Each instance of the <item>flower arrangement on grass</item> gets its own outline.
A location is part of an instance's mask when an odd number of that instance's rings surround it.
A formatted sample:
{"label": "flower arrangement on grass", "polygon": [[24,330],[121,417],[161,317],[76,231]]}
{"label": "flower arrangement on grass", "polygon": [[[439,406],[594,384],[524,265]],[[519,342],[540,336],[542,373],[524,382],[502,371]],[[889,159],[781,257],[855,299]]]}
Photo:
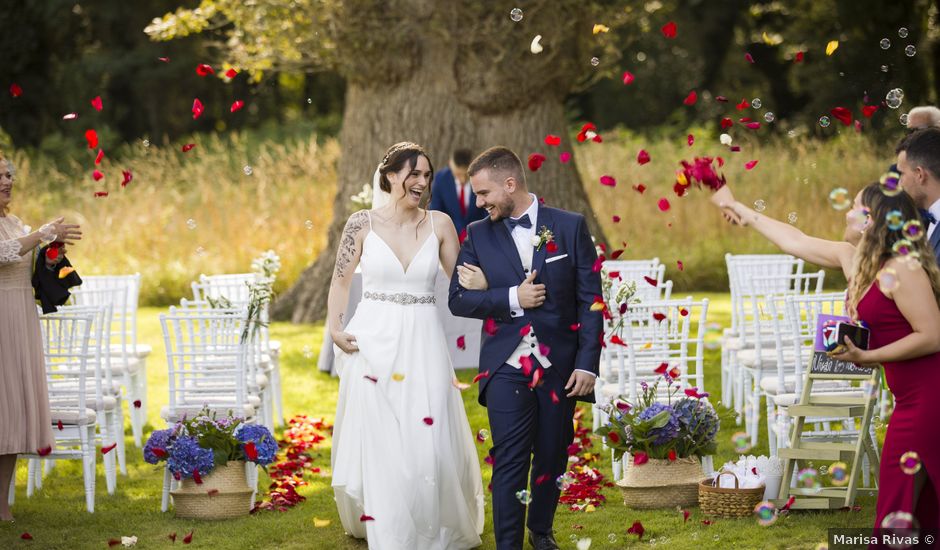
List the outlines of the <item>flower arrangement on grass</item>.
{"label": "flower arrangement on grass", "polygon": [[[641,464],[650,458],[675,460],[681,458],[714,454],[717,449],[716,436],[720,427],[720,420],[713,407],[707,399],[708,393],[701,393],[695,388],[684,389],[685,397],[677,397],[680,389],[674,382],[671,372],[667,372],[652,385],[643,384],[643,393],[635,404],[622,396],[614,399],[605,407],[609,418],[608,424],[598,430],[618,457],[626,453],[633,455],[635,464]],[[666,402],[658,398],[658,388],[661,382],[667,383]]]}
{"label": "flower arrangement on grass", "polygon": [[144,460],[152,465],[166,460],[168,468],[176,479],[192,479],[197,483],[216,466],[222,466],[231,460],[242,460],[265,466],[273,462],[278,449],[277,441],[266,427],[245,423],[244,419],[230,416],[219,418],[204,411],[197,416],[179,421],[170,429],[153,431],[143,450]]}

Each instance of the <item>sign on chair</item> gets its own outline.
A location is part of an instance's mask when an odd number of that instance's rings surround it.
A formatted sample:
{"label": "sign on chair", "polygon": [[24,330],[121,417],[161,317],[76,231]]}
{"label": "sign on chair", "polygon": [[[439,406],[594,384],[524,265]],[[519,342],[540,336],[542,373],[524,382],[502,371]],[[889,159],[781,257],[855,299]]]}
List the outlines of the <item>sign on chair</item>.
{"label": "sign on chair", "polygon": [[[783,478],[778,500],[774,501],[778,506],[784,505],[791,495],[796,497],[791,509],[835,509],[853,505],[858,492],[877,493],[879,455],[870,435],[871,422],[879,391],[880,369],[834,359],[825,353],[839,340],[834,329],[838,322],[848,322],[848,318],[829,315],[819,315],[816,340],[810,366],[806,373],[800,400],[786,410],[794,420],[788,448],[779,448],[778,455],[784,461]],[[795,472],[807,466],[807,461],[826,462],[844,462],[849,464],[848,473],[843,486],[823,487],[791,487],[790,481]],[[811,424],[820,419],[838,419],[844,422],[859,423],[858,431],[833,432],[828,435],[803,436],[807,422]],[[820,381],[843,381],[837,390],[814,391],[814,383]],[[864,465],[868,467],[875,483],[870,487],[859,487]]]}

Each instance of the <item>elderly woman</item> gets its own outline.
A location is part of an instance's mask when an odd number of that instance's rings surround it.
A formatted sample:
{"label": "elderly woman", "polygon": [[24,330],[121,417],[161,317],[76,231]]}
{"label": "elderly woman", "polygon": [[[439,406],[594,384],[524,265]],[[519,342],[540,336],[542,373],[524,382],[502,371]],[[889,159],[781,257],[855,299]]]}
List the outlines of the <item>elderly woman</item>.
{"label": "elderly woman", "polygon": [[43,226],[37,231],[27,233],[22,222],[8,212],[14,185],[14,166],[0,151],[0,496],[0,521],[13,521],[5,495],[15,470],[17,453],[35,453],[54,445],[46,382],[40,328],[31,281],[33,250],[44,241],[72,242],[81,239],[79,225],[65,224],[62,217]]}

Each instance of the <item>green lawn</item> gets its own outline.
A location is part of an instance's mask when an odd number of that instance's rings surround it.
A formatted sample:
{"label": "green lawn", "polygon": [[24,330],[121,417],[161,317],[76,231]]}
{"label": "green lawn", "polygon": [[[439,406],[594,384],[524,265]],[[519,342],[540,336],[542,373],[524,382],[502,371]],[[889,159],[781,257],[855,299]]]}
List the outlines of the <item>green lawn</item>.
{"label": "green lawn", "polygon": [[[120,477],[116,495],[107,496],[100,460],[95,515],[85,513],[79,463],[63,461],[46,480],[42,491],[27,500],[25,493],[25,466],[18,468],[14,524],[0,524],[0,548],[107,548],[108,539],[137,535],[137,548],[166,548],[172,544],[167,535],[178,533],[177,545],[186,533],[195,530],[191,547],[242,550],[260,548],[366,549],[366,545],[345,536],[335,511],[329,481],[329,446],[327,441],[314,459],[324,472],[300,492],[309,500],[287,512],[264,512],[239,520],[211,522],[180,520],[159,511],[162,471],[146,464],[128,436],[128,477]],[[606,489],[607,503],[593,512],[573,512],[560,508],[555,521],[556,537],[563,548],[575,548],[571,536],[593,539],[592,548],[624,548],[664,544],[670,549],[713,548],[814,548],[826,539],[827,528],[871,526],[874,515],[874,499],[861,498],[862,512],[795,512],[768,527],[760,527],[754,519],[720,520],[705,526],[697,509],[685,524],[677,511],[635,511],[623,507],[617,487]],[[316,361],[323,333],[323,325],[296,325],[276,323],[271,327],[273,337],[284,343],[281,362],[285,408],[288,415],[301,414],[333,420],[338,380],[316,370]],[[167,402],[165,365],[158,315],[162,309],[142,309],[139,320],[141,340],[155,346],[148,363],[150,402],[148,434],[153,428],[163,428],[158,409]],[[738,429],[730,412],[719,409],[722,417],[719,454],[714,458],[716,466],[736,457],[730,437]],[[714,403],[720,402],[720,370],[718,349],[706,356],[706,384]],[[463,394],[473,432],[488,427],[484,409],[477,404],[475,387]],[[727,294],[700,294],[712,300],[708,320],[728,325],[729,305]],[[494,549],[491,519],[488,515],[481,548]],[[642,541],[625,531],[638,519],[647,531]],[[489,483],[490,468],[481,462],[488,446],[478,445],[485,486]],[[611,475],[608,455],[596,466],[606,475]],[[762,433],[762,446],[750,451],[754,454],[766,454],[766,437]],[[326,527],[314,527],[314,518],[331,521]],[[460,377],[469,383],[475,373],[463,372]],[[25,531],[33,536],[32,542],[19,539]],[[262,474],[260,484],[264,488],[269,480]]]}

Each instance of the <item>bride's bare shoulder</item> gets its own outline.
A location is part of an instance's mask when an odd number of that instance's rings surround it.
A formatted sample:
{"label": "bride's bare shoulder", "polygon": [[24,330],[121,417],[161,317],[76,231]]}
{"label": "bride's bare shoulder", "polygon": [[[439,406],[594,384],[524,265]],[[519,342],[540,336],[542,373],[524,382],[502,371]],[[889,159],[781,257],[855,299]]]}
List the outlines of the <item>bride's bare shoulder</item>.
{"label": "bride's bare shoulder", "polygon": [[359,211],[352,213],[347,220],[344,230],[344,234],[356,236],[362,233],[370,227],[370,214],[368,210],[359,210]]}

